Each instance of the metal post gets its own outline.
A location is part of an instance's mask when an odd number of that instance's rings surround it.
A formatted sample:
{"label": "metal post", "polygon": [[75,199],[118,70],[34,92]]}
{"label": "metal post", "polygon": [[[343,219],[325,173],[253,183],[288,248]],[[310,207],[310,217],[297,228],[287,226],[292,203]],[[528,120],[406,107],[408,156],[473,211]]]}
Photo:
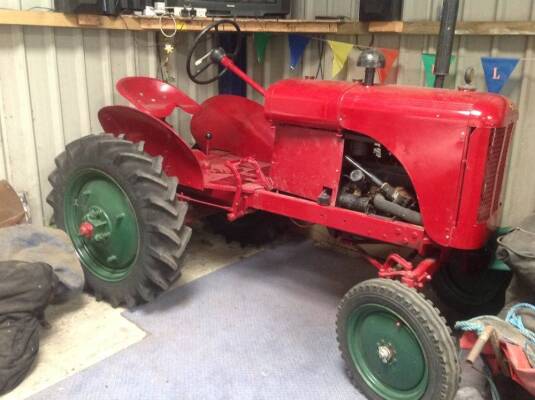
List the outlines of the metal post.
{"label": "metal post", "polygon": [[435,88],[443,88],[445,79],[449,72],[450,62],[452,51],[459,6],[459,0],[444,0],[438,41],[436,61],[435,69],[434,73],[436,77],[435,84]]}

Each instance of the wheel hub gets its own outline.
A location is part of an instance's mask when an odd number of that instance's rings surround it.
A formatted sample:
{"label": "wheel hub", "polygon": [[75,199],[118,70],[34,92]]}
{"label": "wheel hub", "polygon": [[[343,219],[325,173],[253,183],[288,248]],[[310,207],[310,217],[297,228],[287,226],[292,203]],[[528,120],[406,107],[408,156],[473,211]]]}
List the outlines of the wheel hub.
{"label": "wheel hub", "polygon": [[377,352],[378,356],[380,360],[383,364],[389,364],[394,361],[395,361],[395,349],[393,348],[391,343],[385,344],[378,343]]}
{"label": "wheel hub", "polygon": [[91,223],[87,222],[83,222],[80,226],[79,231],[79,236],[87,239],[91,239],[93,235],[94,227]]}
{"label": "wheel hub", "polygon": [[425,391],[428,383],[428,375],[426,361],[421,345],[412,328],[406,324],[400,316],[392,310],[378,304],[366,304],[353,311],[348,320],[347,338],[351,356],[355,366],[368,385],[383,398],[390,400],[410,400],[420,398]]}
{"label": "wheel hub", "polygon": [[113,231],[113,226],[110,221],[110,219],[104,210],[98,206],[92,206],[82,219],[82,223],[80,226],[80,235],[89,240],[93,240],[96,242],[102,242],[109,238]]}
{"label": "wheel hub", "polygon": [[135,212],[129,198],[117,181],[105,173],[94,169],[87,169],[79,172],[70,179],[65,194],[65,225],[83,265],[91,272],[102,280],[113,282],[122,280],[127,276],[137,256],[140,236]]}

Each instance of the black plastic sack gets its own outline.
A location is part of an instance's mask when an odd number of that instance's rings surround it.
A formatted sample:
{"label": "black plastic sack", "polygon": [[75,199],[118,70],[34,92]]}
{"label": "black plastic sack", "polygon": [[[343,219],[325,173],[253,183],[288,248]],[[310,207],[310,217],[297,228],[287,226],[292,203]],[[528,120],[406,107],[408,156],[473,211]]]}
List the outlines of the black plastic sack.
{"label": "black plastic sack", "polygon": [[0,229],[0,261],[16,260],[30,262],[43,262],[51,266],[59,281],[54,297],[54,303],[65,302],[81,294],[84,286],[84,274],[70,239],[64,231],[27,224],[23,224]]}
{"label": "black plastic sack", "polygon": [[44,311],[53,293],[57,280],[50,265],[42,263],[30,263],[15,261],[0,262],[0,395],[7,393],[16,387],[24,378],[30,370],[37,355],[39,344],[40,321],[44,318]]}
{"label": "black plastic sack", "polygon": [[513,277],[510,285],[506,293],[506,309],[516,303],[526,303],[535,304],[535,215],[526,219],[515,229],[509,233],[500,237],[498,240],[497,258],[505,262],[513,272]]}

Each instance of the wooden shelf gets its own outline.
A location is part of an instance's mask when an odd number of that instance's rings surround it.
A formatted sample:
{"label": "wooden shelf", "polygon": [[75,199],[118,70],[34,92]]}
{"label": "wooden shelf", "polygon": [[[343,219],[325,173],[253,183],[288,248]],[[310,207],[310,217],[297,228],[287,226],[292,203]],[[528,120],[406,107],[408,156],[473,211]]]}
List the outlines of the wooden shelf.
{"label": "wooden shelf", "polygon": [[[90,28],[120,30],[145,31],[160,30],[162,24],[165,30],[173,29],[173,20],[169,18],[163,18],[161,23],[159,18],[128,16],[114,17],[82,14],[78,15],[49,12],[0,10],[0,25],[38,26],[45,27],[80,28]],[[303,33],[343,34],[348,35],[368,33],[368,24],[352,21],[330,20],[246,19],[240,19],[235,20],[240,24],[240,28],[245,32]],[[177,27],[179,31],[200,31],[214,20],[211,18],[204,18],[188,19],[176,18]],[[223,26],[221,30],[234,30],[230,27]]]}
{"label": "wooden shelf", "polygon": [[[535,35],[535,21],[471,21],[467,22],[458,22],[456,29],[456,35],[491,36],[530,36]],[[438,35],[440,23],[431,21],[417,21],[411,22],[397,21],[391,22],[369,22],[369,33],[393,33],[409,35]]]}
{"label": "wooden shelf", "polygon": [[[439,31],[439,22],[429,21],[411,21],[375,22],[365,23],[353,21],[339,20],[244,19],[240,18],[236,20],[244,32],[304,33],[352,35],[376,33],[385,33],[409,35],[437,35]],[[94,15],[77,15],[52,12],[5,10],[0,10],[0,25],[38,26],[46,27],[108,29],[117,30],[148,31],[160,30],[162,23],[165,30],[173,29],[173,21],[169,18],[164,18],[161,23],[159,18],[128,16],[114,17]],[[456,35],[502,35],[530,36],[535,34],[535,21],[475,21],[471,22],[458,22],[456,31]],[[188,19],[176,18],[178,31],[199,31],[212,22],[213,18],[204,18]],[[231,26],[222,28],[232,30]]]}

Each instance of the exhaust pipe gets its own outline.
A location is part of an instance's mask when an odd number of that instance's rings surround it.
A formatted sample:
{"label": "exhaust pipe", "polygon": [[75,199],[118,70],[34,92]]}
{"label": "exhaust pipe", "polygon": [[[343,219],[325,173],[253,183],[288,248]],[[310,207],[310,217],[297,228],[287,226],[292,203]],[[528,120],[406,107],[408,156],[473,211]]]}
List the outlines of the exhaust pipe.
{"label": "exhaust pipe", "polygon": [[436,77],[435,82],[435,88],[443,88],[446,76],[449,74],[450,62],[451,57],[459,7],[459,0],[444,0],[437,49],[436,63],[434,73]]}

